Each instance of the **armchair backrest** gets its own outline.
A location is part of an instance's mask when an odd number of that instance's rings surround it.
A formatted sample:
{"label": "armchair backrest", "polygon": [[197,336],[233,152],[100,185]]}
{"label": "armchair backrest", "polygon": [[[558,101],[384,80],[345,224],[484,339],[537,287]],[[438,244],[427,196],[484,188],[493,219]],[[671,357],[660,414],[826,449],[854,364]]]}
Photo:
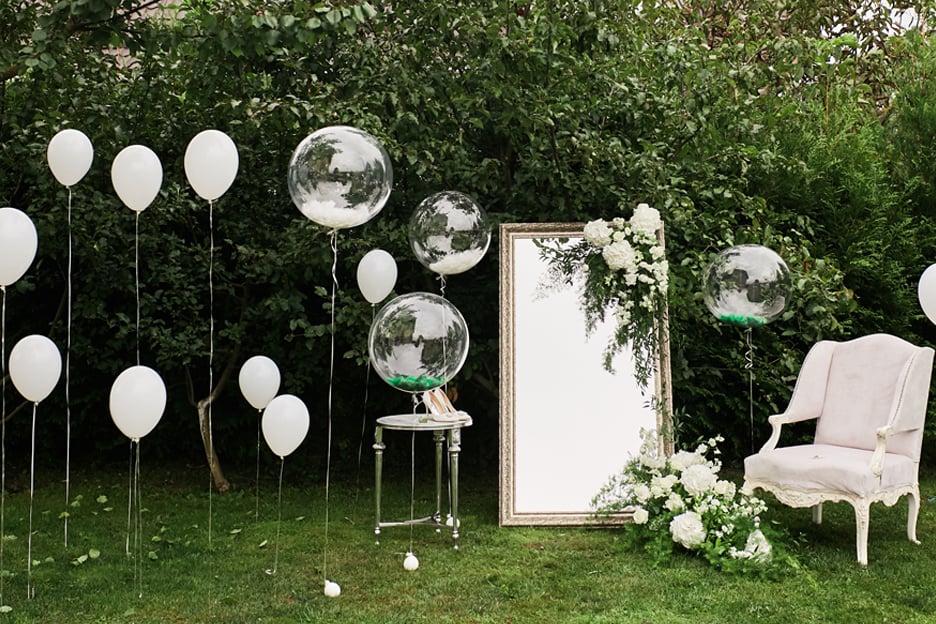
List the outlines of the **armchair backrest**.
{"label": "armchair backrest", "polygon": [[[877,428],[891,424],[896,434],[888,440],[887,452],[901,453],[918,462],[922,443],[923,426],[929,394],[934,352],[930,347],[918,347],[898,337],[885,334],[874,334],[843,342],[825,341],[816,345],[828,359],[825,387],[815,438],[816,443],[871,450],[875,449]],[[806,372],[805,362],[801,375]]]}

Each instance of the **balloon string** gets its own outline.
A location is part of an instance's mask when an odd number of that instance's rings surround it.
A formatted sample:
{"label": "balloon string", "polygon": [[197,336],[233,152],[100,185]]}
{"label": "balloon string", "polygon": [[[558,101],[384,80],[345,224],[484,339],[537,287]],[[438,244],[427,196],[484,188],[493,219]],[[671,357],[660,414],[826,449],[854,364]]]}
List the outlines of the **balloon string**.
{"label": "balloon string", "polygon": [[125,553],[128,558],[131,556],[130,543],[132,522],[133,480],[133,453],[134,447],[132,439],[129,446],[128,478],[128,490],[127,523],[127,528],[125,546]]}
{"label": "balloon string", "polygon": [[[360,489],[360,480],[362,464],[363,449],[366,432],[367,416],[367,411],[369,396],[369,383],[371,372],[371,364],[370,366],[369,355],[366,359],[366,371],[364,389],[361,432],[359,442],[359,447],[357,457],[357,468],[354,503],[352,509],[356,512]],[[376,304],[371,304],[372,316],[371,324],[372,326],[376,315]]]}
{"label": "balloon string", "polygon": [[5,342],[6,292],[5,285],[0,285],[0,378],[2,378],[2,419],[0,419],[0,605],[4,604],[3,598],[4,582],[4,556],[5,516],[5,489],[6,473],[5,469],[6,459],[5,433],[6,429],[6,367]]}
{"label": "balloon string", "polygon": [[31,579],[32,559],[32,549],[33,503],[35,484],[35,439],[36,417],[38,402],[34,402],[33,407],[31,438],[30,479],[29,525],[27,559],[27,598],[30,599],[34,597],[35,593],[35,589],[32,585]]}
{"label": "balloon string", "polygon": [[71,187],[68,187],[67,215],[68,231],[67,294],[67,332],[65,366],[66,429],[66,465],[65,490],[64,539],[64,547],[68,549],[68,522],[69,518],[68,507],[70,496],[70,405],[70,364],[72,320],[72,277],[73,257],[72,234],[72,194]]}
{"label": "balloon string", "polygon": [[411,477],[410,508],[410,520],[409,553],[413,553],[414,533],[414,521],[415,517],[414,512],[415,507],[414,503],[415,489],[415,430],[411,434]]}
{"label": "balloon string", "polygon": [[753,454],[755,445],[754,438],[753,397],[753,368],[754,364],[752,336],[752,330],[749,326],[745,331],[746,337],[746,342],[747,350],[745,356],[745,368],[748,372],[749,380],[749,423],[751,447],[751,451]]}
{"label": "balloon string", "polygon": [[135,247],[135,282],[136,304],[136,365],[140,366],[140,289],[139,266],[139,226],[140,212],[136,212]]}
{"label": "balloon string", "polygon": [[285,460],[285,458],[281,457],[278,485],[277,510],[277,522],[276,535],[274,547],[274,562],[272,570],[268,573],[275,575],[278,567],[278,557],[280,537],[282,504],[282,484]]}
{"label": "balloon string", "polygon": [[329,538],[329,510],[330,488],[330,477],[332,442],[333,381],[334,377],[335,355],[336,314],[335,313],[338,283],[337,276],[337,264],[338,250],[337,243],[338,229],[330,231],[330,244],[333,256],[331,271],[332,280],[331,297],[331,314],[330,325],[331,333],[329,378],[327,402],[327,444],[325,494],[325,516],[323,562],[323,572],[324,580],[328,581],[327,567]]}
{"label": "balloon string", "polygon": [[138,438],[135,442],[135,457],[134,474],[133,478],[134,482],[136,514],[136,521],[134,542],[136,554],[135,559],[135,578],[137,583],[138,597],[142,598],[143,594],[142,561],[143,557],[142,550],[142,503],[140,477],[140,442]]}
{"label": "balloon string", "polygon": [[255,498],[255,520],[259,520],[259,494],[260,472],[261,435],[262,410],[258,410],[257,429],[257,443],[256,466]]}
{"label": "balloon string", "polygon": [[213,257],[214,239],[213,216],[213,201],[209,200],[209,264],[208,271],[209,293],[209,370],[208,409],[207,417],[208,421],[209,461],[209,486],[208,537],[209,550],[212,545],[212,530],[214,475],[214,471],[216,463],[215,450],[213,443],[212,404],[211,395],[213,391],[214,328],[214,318],[213,311],[214,303],[213,280]]}

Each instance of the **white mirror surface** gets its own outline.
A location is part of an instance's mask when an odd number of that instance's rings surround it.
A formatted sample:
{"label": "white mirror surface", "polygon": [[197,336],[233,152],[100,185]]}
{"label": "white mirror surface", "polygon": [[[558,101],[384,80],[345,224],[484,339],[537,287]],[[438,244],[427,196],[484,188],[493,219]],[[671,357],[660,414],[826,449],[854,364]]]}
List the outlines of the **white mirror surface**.
{"label": "white mirror surface", "polygon": [[575,525],[595,522],[591,500],[610,477],[620,471],[631,454],[636,455],[641,444],[640,431],[659,427],[658,379],[651,379],[646,391],[635,381],[630,353],[621,353],[614,361],[614,374],[604,369],[602,355],[614,325],[610,320],[587,337],[576,286],[547,289],[546,266],[535,240],[549,238],[573,243],[582,238],[582,224],[503,224],[501,228],[501,465],[500,524],[505,525]]}

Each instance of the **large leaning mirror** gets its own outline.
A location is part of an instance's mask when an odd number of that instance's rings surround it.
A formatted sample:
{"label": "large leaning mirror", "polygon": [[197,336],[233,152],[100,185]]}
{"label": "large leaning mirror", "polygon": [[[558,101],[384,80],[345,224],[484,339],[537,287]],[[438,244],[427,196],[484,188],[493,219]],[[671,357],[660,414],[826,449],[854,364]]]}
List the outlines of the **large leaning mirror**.
{"label": "large leaning mirror", "polygon": [[641,429],[669,430],[667,415],[671,413],[668,339],[662,340],[653,377],[644,390],[635,379],[630,355],[624,352],[615,359],[612,374],[603,367],[602,352],[613,329],[610,322],[586,336],[586,326],[575,287],[546,288],[547,265],[540,255],[537,241],[552,239],[561,244],[572,244],[583,237],[583,224],[501,224],[500,229],[500,524],[504,526],[545,525],[580,525],[596,522],[590,501],[605,482],[639,451]]}

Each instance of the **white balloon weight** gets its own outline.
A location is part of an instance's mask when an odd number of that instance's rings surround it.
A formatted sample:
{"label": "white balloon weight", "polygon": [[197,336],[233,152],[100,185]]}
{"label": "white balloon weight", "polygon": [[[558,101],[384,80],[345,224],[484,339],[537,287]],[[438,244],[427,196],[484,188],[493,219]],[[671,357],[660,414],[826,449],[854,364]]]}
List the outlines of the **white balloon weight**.
{"label": "white balloon weight", "polygon": [[228,135],[218,130],[210,129],[199,133],[188,144],[184,158],[184,168],[188,182],[199,196],[206,200],[211,201],[218,199],[229,189],[235,178],[238,171],[239,161],[238,151],[234,142]]}
{"label": "white balloon weight", "polygon": [[467,357],[469,342],[468,328],[460,311],[445,298],[431,293],[418,292],[402,295],[391,300],[376,315],[369,334],[368,345],[370,359],[375,370],[386,383],[398,389],[409,392],[421,392],[438,387],[450,381],[462,367]]}
{"label": "white balloon weight", "polygon": [[329,580],[326,580],[324,586],[324,592],[325,596],[333,598],[334,597],[338,597],[341,593],[341,589],[339,584]]}
{"label": "white balloon weight", "polygon": [[60,378],[62,367],[61,355],[55,344],[47,337],[40,335],[29,335],[18,341],[11,351],[9,361],[9,370],[11,379],[15,387],[24,398],[37,403],[49,396]]}
{"label": "white balloon weight", "polygon": [[264,411],[261,423],[263,436],[272,452],[282,458],[292,453],[304,440],[309,428],[309,412],[303,401],[294,395],[286,394],[276,397],[268,403]]}
{"label": "white balloon weight", "polygon": [[790,296],[791,278],[787,265],[777,253],[762,245],[739,245],[722,250],[708,266],[704,275],[703,288],[703,300],[708,308],[719,320],[744,327],[760,326],[775,320],[783,311]]}
{"label": "white balloon weight", "polygon": [[450,275],[464,272],[474,267],[482,258],[488,249],[491,239],[491,228],[485,212],[473,199],[457,191],[444,191],[429,196],[420,203],[411,216],[408,231],[411,248],[419,262],[432,271],[441,275]]}
{"label": "white balloon weight", "polygon": [[419,560],[412,552],[408,552],[404,559],[403,566],[406,571],[414,571],[418,569],[419,565]]}
{"label": "white balloon weight", "polygon": [[93,147],[89,138],[81,131],[74,129],[66,129],[57,133],[50,141],[47,148],[47,160],[51,171],[58,182],[64,186],[70,187],[76,184],[86,175],[93,161]]}
{"label": "white balloon weight", "polygon": [[391,163],[387,152],[377,140],[366,132],[348,126],[333,126],[318,130],[307,137],[296,147],[288,167],[288,186],[294,205],[311,221],[332,229],[350,228],[368,222],[382,209],[390,195],[393,176]]}
{"label": "white balloon weight", "polygon": [[156,371],[148,367],[139,365],[125,369],[116,379],[111,388],[109,404],[112,419],[120,431],[131,440],[137,441],[152,431],[161,419],[166,405],[167,396],[164,382]]}
{"label": "white balloon weight", "polygon": [[149,148],[142,145],[130,145],[119,152],[112,163],[111,172],[112,184],[119,198],[127,207],[136,212],[141,212],[149,206],[158,194],[162,184],[163,172],[159,157]]}
{"label": "white balloon weight", "polygon": [[357,267],[357,280],[360,291],[366,300],[372,304],[380,303],[390,294],[395,286],[398,274],[397,265],[392,255],[382,249],[373,249],[363,256]]}
{"label": "white balloon weight", "polygon": [[35,258],[38,242],[37,231],[31,219],[24,213],[16,208],[5,207],[0,209],[0,286],[9,286],[18,280],[27,270]]}
{"label": "white balloon weight", "polygon": [[255,408],[259,410],[266,408],[269,403],[276,395],[279,389],[281,381],[280,371],[273,360],[266,356],[258,355],[248,359],[241,368],[239,375],[239,387],[246,400]]}
{"label": "white balloon weight", "polygon": [[924,313],[930,321],[936,324],[936,264],[932,264],[926,269],[921,276],[918,285],[918,294],[919,302]]}

